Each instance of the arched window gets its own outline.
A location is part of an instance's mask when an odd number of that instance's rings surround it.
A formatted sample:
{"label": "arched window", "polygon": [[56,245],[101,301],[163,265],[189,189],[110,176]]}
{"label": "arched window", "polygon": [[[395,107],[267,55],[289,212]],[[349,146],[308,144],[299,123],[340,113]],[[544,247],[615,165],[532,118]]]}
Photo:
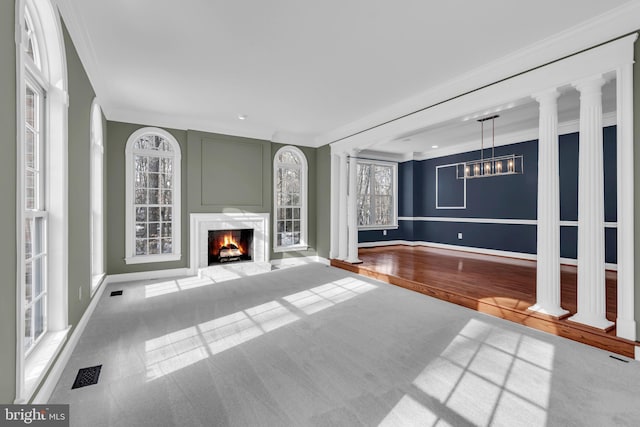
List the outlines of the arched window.
{"label": "arched window", "polygon": [[301,150],[292,146],[286,146],[277,151],[274,158],[274,251],[278,252],[294,250],[306,250],[308,246],[307,233],[307,178],[308,169],[306,158]]}
{"label": "arched window", "polygon": [[103,158],[104,154],[103,139],[102,112],[98,103],[94,101],[92,105],[91,113],[90,132],[90,145],[91,191],[91,271],[92,277],[91,292],[95,291],[104,276],[103,232],[104,228],[103,217]]}
{"label": "arched window", "polygon": [[17,288],[18,295],[17,322],[16,403],[22,403],[29,400],[58,352],[69,330],[67,318],[68,288],[68,226],[67,143],[66,139],[67,113],[67,88],[64,47],[59,16],[49,0],[17,0],[16,24],[21,36],[16,40],[17,84],[21,95],[17,97],[17,112],[20,125],[17,131],[18,182],[17,203],[19,207],[17,218],[18,239]]}
{"label": "arched window", "polygon": [[181,244],[180,215],[181,211],[180,176],[181,151],[177,140],[168,132],[158,128],[141,128],[129,137],[126,148],[126,263],[130,264],[179,260],[181,256],[180,249]]}

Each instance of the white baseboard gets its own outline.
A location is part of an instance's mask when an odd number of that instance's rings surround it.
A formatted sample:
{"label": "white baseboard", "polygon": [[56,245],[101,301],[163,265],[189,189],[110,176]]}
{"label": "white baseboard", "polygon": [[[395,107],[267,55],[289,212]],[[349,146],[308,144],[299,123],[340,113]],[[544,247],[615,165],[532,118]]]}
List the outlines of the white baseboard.
{"label": "white baseboard", "polygon": [[640,361],[640,346],[635,346],[635,359],[638,361]]}
{"label": "white baseboard", "polygon": [[132,281],[165,278],[189,275],[189,268],[178,268],[176,269],[158,270],[130,273],[124,273],[112,275],[108,275],[104,282],[111,283],[116,283]]}
{"label": "white baseboard", "polygon": [[318,256],[308,256],[304,257],[296,257],[277,259],[273,259],[270,261],[273,266],[280,267],[287,267],[307,264],[312,263],[321,263],[326,265],[330,265],[330,261],[326,258]]}
{"label": "white baseboard", "polygon": [[358,245],[359,248],[365,248],[385,246],[399,245],[418,246],[418,242],[409,241],[405,240],[391,240],[387,241],[367,242],[359,242]]}
{"label": "white baseboard", "polygon": [[[421,246],[460,251],[480,254],[491,255],[529,260],[535,261],[537,258],[536,254],[532,254],[498,250],[463,246],[420,241],[392,240],[388,241],[368,242],[359,243],[358,247],[365,248],[398,245]],[[569,258],[560,258],[560,264],[577,266],[577,260]],[[617,264],[611,263],[605,263],[605,269],[615,271],[617,271]]]}
{"label": "white baseboard", "polygon": [[98,303],[107,285],[107,280],[103,280],[101,284],[97,287],[87,308],[72,333],[71,336],[62,350],[57,359],[32,402],[34,404],[46,404],[51,396],[82,334]]}

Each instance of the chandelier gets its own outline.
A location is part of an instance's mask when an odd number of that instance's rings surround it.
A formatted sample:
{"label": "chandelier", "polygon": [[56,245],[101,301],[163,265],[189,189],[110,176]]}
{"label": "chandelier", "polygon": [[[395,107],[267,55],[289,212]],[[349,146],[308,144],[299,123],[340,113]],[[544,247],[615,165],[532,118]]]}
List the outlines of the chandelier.
{"label": "chandelier", "polygon": [[[456,164],[456,175],[457,179],[466,179],[518,174],[523,174],[523,156],[514,154],[504,155],[495,157],[495,120],[499,115],[482,118],[477,121],[481,123],[481,142],[480,159]],[[484,149],[484,126],[485,122],[491,120],[492,130],[492,136],[491,157],[484,158],[485,147]]]}

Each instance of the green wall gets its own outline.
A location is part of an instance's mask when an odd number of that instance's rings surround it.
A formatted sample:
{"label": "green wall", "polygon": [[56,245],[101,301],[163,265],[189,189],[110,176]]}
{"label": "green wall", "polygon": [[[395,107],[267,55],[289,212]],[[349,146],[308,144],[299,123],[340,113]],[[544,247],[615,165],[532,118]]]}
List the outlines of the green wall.
{"label": "green wall", "polygon": [[316,244],[318,256],[329,259],[330,246],[331,196],[331,150],[328,144],[316,150],[316,163],[317,167],[316,176],[316,210],[317,220],[316,233],[317,237]]}
{"label": "green wall", "polygon": [[[90,195],[90,132],[91,108],[95,93],[64,24],[63,32],[66,51],[69,99],[68,118],[68,212],[69,216],[68,225],[69,268],[68,273],[68,320],[71,325],[76,325],[84,313],[90,301],[91,272]],[[80,299],[79,288],[82,288],[82,299]]]}
{"label": "green wall", "polygon": [[271,143],[267,141],[194,131],[188,131],[188,156],[186,164],[189,190],[186,199],[189,213],[252,212],[268,212],[271,205]]}
{"label": "green wall", "polygon": [[105,218],[107,242],[105,269],[108,275],[116,274],[188,267],[188,224],[187,205],[185,197],[187,190],[187,172],[185,166],[185,160],[188,154],[187,143],[187,132],[182,130],[164,129],[175,137],[180,146],[182,159],[181,180],[182,204],[181,214],[182,232],[181,238],[182,256],[181,260],[158,263],[134,264],[126,264],[124,260],[125,255],[125,150],[127,141],[130,135],[137,130],[147,126],[127,123],[107,121],[106,157],[107,171],[105,180],[106,192]]}
{"label": "green wall", "polygon": [[16,220],[16,77],[15,12],[15,1],[0,1],[0,56],[2,60],[0,64],[0,139],[4,153],[0,157],[0,192],[3,201],[0,205],[0,269],[3,278],[0,284],[0,342],[4,344],[0,345],[0,403],[13,403],[15,391],[16,333]]}
{"label": "green wall", "polygon": [[[124,263],[125,249],[125,151],[126,141],[132,133],[144,125],[108,121],[107,128],[107,210],[107,274],[116,274],[188,267],[189,261],[189,213],[251,212],[269,212],[273,218],[272,188],[273,174],[273,156],[282,145],[268,141],[189,130],[166,129],[179,141],[182,151],[182,260],[173,262],[129,265]],[[328,257],[329,249],[329,220],[330,150],[327,146],[320,149],[299,146],[307,158],[309,191],[308,212],[309,250],[271,254],[272,259],[317,255]]]}

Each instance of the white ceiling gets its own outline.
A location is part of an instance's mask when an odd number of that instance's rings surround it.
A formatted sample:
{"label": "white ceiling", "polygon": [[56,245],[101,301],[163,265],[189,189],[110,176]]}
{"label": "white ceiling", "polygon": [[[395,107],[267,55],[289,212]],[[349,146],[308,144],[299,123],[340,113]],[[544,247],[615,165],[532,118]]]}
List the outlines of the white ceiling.
{"label": "white ceiling", "polygon": [[[108,119],[187,129],[210,131],[315,146],[341,136],[341,129],[358,129],[358,123],[372,123],[374,117],[385,117],[384,110],[492,62],[608,14],[620,13],[619,6],[638,0],[541,0],[530,2],[508,0],[462,1],[323,0],[272,0],[266,1],[184,0],[173,2],[150,0],[56,0]],[[437,138],[443,144],[469,140],[471,133],[480,134],[475,120],[454,120],[411,140],[424,146]],[[500,119],[529,126],[536,117],[533,104],[524,102]],[[376,148],[400,152],[425,151],[416,146],[400,148],[384,144]],[[238,114],[247,115],[246,120],[238,120]]]}

